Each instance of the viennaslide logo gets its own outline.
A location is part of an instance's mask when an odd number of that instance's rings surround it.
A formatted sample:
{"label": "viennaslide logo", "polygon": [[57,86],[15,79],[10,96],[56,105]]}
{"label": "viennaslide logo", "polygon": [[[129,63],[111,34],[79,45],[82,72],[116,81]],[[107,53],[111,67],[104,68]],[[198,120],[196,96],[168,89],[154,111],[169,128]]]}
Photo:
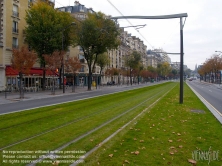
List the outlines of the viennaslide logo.
{"label": "viennaslide logo", "polygon": [[199,150],[195,150],[192,152],[192,156],[193,160],[198,161],[208,161],[208,164],[209,166],[212,161],[219,161],[219,150],[212,150],[211,146],[209,149],[205,151]]}

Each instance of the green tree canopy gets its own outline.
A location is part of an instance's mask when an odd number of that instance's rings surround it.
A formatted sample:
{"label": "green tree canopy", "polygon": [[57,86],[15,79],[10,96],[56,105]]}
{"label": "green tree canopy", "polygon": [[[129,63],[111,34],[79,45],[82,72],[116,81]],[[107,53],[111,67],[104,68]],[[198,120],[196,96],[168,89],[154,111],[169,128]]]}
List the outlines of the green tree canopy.
{"label": "green tree canopy", "polygon": [[78,24],[76,31],[76,35],[74,41],[76,44],[81,46],[83,50],[84,56],[87,62],[89,70],[88,83],[88,90],[91,90],[91,82],[92,72],[97,62],[98,55],[108,51],[108,50],[112,49],[116,49],[120,43],[117,37],[119,34],[118,30],[114,22],[106,17],[103,13],[99,12],[97,13],[89,13],[87,18],[85,20]]}
{"label": "green tree canopy", "polygon": [[157,69],[159,75],[165,77],[172,71],[170,64],[168,62],[164,62],[160,64],[158,64]]}
{"label": "green tree canopy", "polygon": [[[26,11],[26,16],[25,18],[27,25],[25,28],[25,32],[26,36],[25,40],[28,45],[38,54],[39,62],[44,69],[45,65],[44,54],[50,55],[51,54],[56,50],[62,50],[62,38],[63,40],[63,50],[67,50],[67,49],[71,42],[70,37],[71,39],[72,35],[70,35],[71,31],[71,26],[69,26],[73,21],[73,19],[69,13],[61,12],[56,10],[51,6],[44,2],[36,2],[31,8]],[[43,74],[43,88],[44,90],[45,78],[45,71]],[[63,34],[63,39],[62,37]]]}
{"label": "green tree canopy", "polygon": [[133,51],[131,55],[127,56],[126,56],[125,60],[125,64],[128,68],[129,66],[130,72],[130,82],[132,86],[132,81],[131,77],[132,73],[132,70],[138,68],[140,64],[141,58],[141,54],[139,52],[135,51]]}
{"label": "green tree canopy", "polygon": [[101,74],[101,73],[104,68],[108,63],[109,65],[109,60],[107,52],[106,52],[102,54],[100,54],[98,55],[97,60],[97,64],[100,68],[100,76]]}

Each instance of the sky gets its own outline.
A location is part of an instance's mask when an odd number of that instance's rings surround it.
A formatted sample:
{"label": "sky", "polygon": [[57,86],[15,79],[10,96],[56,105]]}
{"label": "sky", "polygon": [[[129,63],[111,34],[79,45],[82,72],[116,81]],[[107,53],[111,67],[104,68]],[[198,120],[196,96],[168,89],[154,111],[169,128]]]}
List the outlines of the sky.
{"label": "sky", "polygon": [[[220,0],[134,0],[79,0],[79,3],[83,4],[87,8],[93,8],[95,12],[101,11],[107,15],[116,16],[154,16],[187,13],[188,17],[183,19],[184,28],[183,29],[184,59],[184,65],[187,65],[191,70],[195,70],[195,65],[200,65],[202,64],[213,55],[218,54],[214,51],[222,51],[222,1]],[[126,19],[117,20],[121,27],[141,25],[147,24],[146,26],[137,30],[132,27],[125,28],[125,31],[143,40],[145,45],[147,45],[147,49],[158,49],[160,48],[169,53],[180,53],[180,21],[179,17],[174,19],[149,20],[141,19],[132,19],[124,20]],[[73,6],[75,0],[55,0],[55,7],[69,6]],[[169,55],[172,62],[180,62],[180,55]]]}

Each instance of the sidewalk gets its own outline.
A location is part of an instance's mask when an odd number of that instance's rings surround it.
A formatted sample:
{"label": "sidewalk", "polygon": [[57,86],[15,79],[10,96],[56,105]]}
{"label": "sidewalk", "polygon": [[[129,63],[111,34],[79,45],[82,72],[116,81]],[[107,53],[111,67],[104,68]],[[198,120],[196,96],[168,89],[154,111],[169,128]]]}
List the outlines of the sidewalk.
{"label": "sidewalk", "polygon": [[[25,92],[24,94],[24,98],[22,99],[20,99],[20,93],[18,92],[6,92],[6,95],[4,91],[0,93],[0,105],[3,104],[7,104],[15,102],[22,101],[38,99],[45,98],[56,97],[60,96],[77,94],[82,93],[89,92],[87,86],[81,87],[83,86],[76,86],[75,88],[75,92],[72,92],[72,87],[69,87],[65,89],[65,93],[63,93],[63,89],[56,89],[55,91],[55,95],[52,94],[51,90],[48,90],[36,92]],[[128,85],[115,85],[110,86],[104,85],[106,86],[98,86],[96,90],[96,86],[91,88],[91,91],[101,90],[109,88],[121,88],[128,87]],[[139,86],[137,85],[132,85],[132,87]],[[149,84],[145,84],[143,85],[147,85]],[[140,85],[141,87],[141,84]]]}
{"label": "sidewalk", "polygon": [[[70,95],[87,92],[88,91],[87,86],[82,87],[78,86],[75,87],[75,92],[72,92],[72,87],[68,87],[65,89],[65,93],[63,93],[63,89],[56,89],[55,91],[55,95],[52,94],[51,90],[48,90],[36,92],[25,92],[24,95],[24,99],[20,99],[20,93],[18,92],[1,92],[0,95],[0,105],[2,104],[6,104],[19,101],[34,100],[34,99],[47,98],[61,96],[66,95]],[[101,86],[96,88],[96,87],[92,87],[92,91],[96,90],[101,90],[105,88],[115,87],[117,86]]]}
{"label": "sidewalk", "polygon": [[[22,101],[38,99],[45,98],[56,97],[60,96],[77,94],[82,93],[91,92],[89,91],[87,86],[75,86],[75,92],[72,92],[72,86],[69,87],[66,87],[65,92],[66,93],[63,93],[63,89],[56,89],[55,91],[55,95],[52,94],[51,90],[40,91],[36,92],[25,92],[24,94],[24,98],[22,99],[20,99],[20,93],[18,92],[0,92],[0,105],[3,104],[7,104],[15,102]],[[114,88],[112,89],[121,88],[132,87],[130,88],[139,87],[150,85],[153,85],[161,83],[163,83],[166,81],[160,81],[162,82],[150,83],[150,82],[138,84],[129,85],[125,84],[121,85],[110,85],[98,86],[97,88],[92,86],[91,89],[91,91],[95,91],[100,90]]]}

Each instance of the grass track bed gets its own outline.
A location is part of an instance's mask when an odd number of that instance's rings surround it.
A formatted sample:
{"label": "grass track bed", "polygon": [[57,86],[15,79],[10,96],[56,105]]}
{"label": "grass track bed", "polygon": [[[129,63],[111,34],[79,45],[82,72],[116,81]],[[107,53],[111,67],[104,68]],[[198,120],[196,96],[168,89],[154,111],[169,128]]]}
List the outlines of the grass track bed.
{"label": "grass track bed", "polygon": [[[211,148],[211,161],[204,159],[200,159],[198,153],[196,158],[197,164],[203,166],[208,165],[221,166],[222,162],[222,153],[221,155],[222,148],[221,144],[222,132],[222,126],[214,117],[210,112],[188,87],[189,86],[184,85],[184,104],[179,104],[179,85],[172,90],[169,94],[162,99],[151,109],[149,113],[145,114],[134,124],[124,130],[111,140],[102,146],[95,152],[91,154],[88,158],[84,159],[85,163],[80,165],[88,166],[103,165],[111,166],[112,165],[135,165],[142,166],[146,165],[153,166],[163,165],[184,166],[188,166],[193,165],[188,162],[188,159],[193,159],[192,154],[196,152],[208,152]],[[191,109],[205,110],[205,114],[190,113]],[[213,152],[219,152],[217,158],[213,160]]]}
{"label": "grass track bed", "polygon": [[[105,105],[102,109],[101,107],[101,103],[100,106],[88,109],[88,113],[87,115],[86,111],[87,109],[83,107],[83,116],[81,113],[78,108],[77,110],[79,111],[74,111],[64,115],[59,117],[53,121],[53,117],[49,119],[48,118],[35,121],[33,121],[31,125],[29,123],[28,125],[24,124],[19,126],[14,126],[9,130],[4,130],[0,133],[4,136],[0,138],[0,140],[6,140],[4,141],[0,141],[1,143],[0,142],[1,147],[7,146],[9,142],[16,142],[33,136],[34,135],[38,134],[41,132],[45,132],[54,128],[55,128],[65,124],[63,123],[69,123],[71,120],[75,122],[75,121],[79,123],[78,119],[82,119],[86,120],[88,115],[89,117],[87,118],[91,118],[93,116],[97,116],[96,113],[98,112],[101,114],[97,114],[101,116],[105,111],[106,113],[110,111],[114,113],[119,113],[114,110],[117,109],[117,111],[123,111],[125,106],[128,105],[129,109],[131,107],[127,101],[131,101],[131,105],[133,105],[137,102],[144,98],[148,97],[153,94],[157,94],[157,91],[154,87],[153,91],[151,88],[150,94],[146,94],[143,91],[144,95],[140,94],[140,98],[136,98],[131,92],[131,91],[125,93],[130,93],[131,95],[129,95],[123,100],[124,99],[118,97],[120,99],[120,103],[116,102],[115,105],[111,105],[113,104],[113,100],[110,101],[110,103],[105,103]],[[87,99],[87,105],[91,106]],[[118,101],[116,96],[114,101]],[[95,114],[91,116],[90,117],[90,113]],[[54,110],[54,105],[52,108],[53,112]],[[10,137],[10,140],[5,138]],[[59,108],[64,106],[62,104]],[[63,109],[66,110],[67,106]],[[85,105],[85,103],[79,102],[81,103]],[[29,119],[29,116],[25,118]],[[14,138],[13,135],[17,135]],[[3,145],[1,144],[6,143]],[[62,111],[61,108],[60,111]],[[4,123],[4,121],[1,122]],[[112,100],[112,95],[111,98]]]}
{"label": "grass track bed", "polygon": [[[87,103],[87,108],[85,103],[81,101],[78,102],[63,104],[56,107],[62,109],[59,111],[67,110],[71,107],[76,108],[72,105],[85,105],[82,110],[78,108],[78,111],[70,112],[64,115],[65,116],[71,119],[83,117],[91,114],[95,114],[94,115],[79,122],[57,130],[39,137],[26,142],[7,149],[8,150],[24,149],[35,150],[42,150],[46,149],[53,150],[58,147],[80,135],[86,132],[123,112],[128,109],[146,99],[154,95],[163,90],[168,89],[172,87],[173,83],[166,83],[166,84],[149,87],[120,93],[86,100]],[[9,128],[5,134],[4,132],[4,139],[8,140],[4,144],[12,142],[11,137],[13,136],[13,132],[16,131],[20,130],[25,131],[21,134],[18,134],[19,139],[27,137],[33,129],[38,129],[38,132],[45,129],[42,126],[50,124],[52,122],[46,118],[44,114],[41,109],[41,114],[36,113],[39,111],[34,110],[34,114],[39,115],[37,119],[41,118],[42,124],[41,128],[38,119],[35,126],[33,121],[33,125],[26,126],[23,124],[20,125]],[[142,105],[138,110],[133,111],[128,114],[127,113],[127,117],[122,117],[117,120],[117,124],[120,124],[129,117],[129,118],[137,114],[137,111],[141,111],[146,105]],[[30,123],[29,116],[33,117],[31,113],[25,114],[29,111],[25,111],[25,112],[18,116],[23,116],[27,115],[26,118]],[[103,131],[111,131],[107,133],[109,133],[119,127],[118,125],[114,125],[114,127],[110,129],[104,127]],[[59,126],[65,122],[61,123],[61,119],[57,120],[55,117],[54,125]],[[54,110],[54,106],[48,108],[46,113],[50,115],[50,110]],[[8,114],[7,117],[0,117],[5,120],[12,118]],[[89,110],[88,106],[92,106],[94,108]],[[106,108],[106,111],[102,112],[102,108]],[[23,118],[22,123],[25,123],[25,118]],[[119,105],[117,104],[113,106],[114,103],[119,103]],[[152,102],[156,99],[153,97]],[[22,122],[17,121],[16,123],[20,123]],[[58,110],[55,111],[59,114]],[[163,94],[159,94],[160,97]],[[99,112],[97,115],[95,112]],[[0,126],[5,126],[1,124]],[[15,127],[14,131],[12,130]],[[60,117],[54,116],[58,118]],[[92,102],[95,101],[95,103]],[[149,102],[146,103],[149,104]]]}

